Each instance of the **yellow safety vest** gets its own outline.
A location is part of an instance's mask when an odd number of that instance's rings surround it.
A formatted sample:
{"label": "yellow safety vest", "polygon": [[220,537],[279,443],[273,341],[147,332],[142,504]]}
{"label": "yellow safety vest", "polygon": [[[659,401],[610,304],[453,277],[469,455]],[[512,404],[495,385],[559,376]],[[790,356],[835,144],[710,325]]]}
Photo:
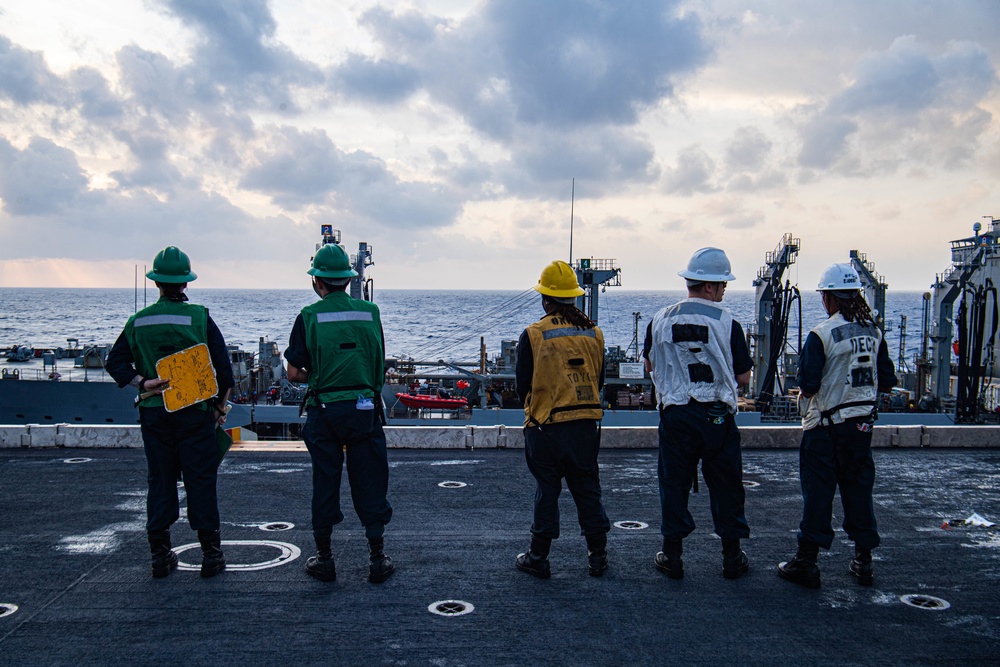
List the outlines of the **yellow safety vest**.
{"label": "yellow safety vest", "polygon": [[534,361],[531,389],[525,402],[525,427],[583,419],[600,420],[603,416],[599,387],[604,351],[604,336],[599,328],[584,329],[576,326],[556,315],[548,315],[526,328]]}

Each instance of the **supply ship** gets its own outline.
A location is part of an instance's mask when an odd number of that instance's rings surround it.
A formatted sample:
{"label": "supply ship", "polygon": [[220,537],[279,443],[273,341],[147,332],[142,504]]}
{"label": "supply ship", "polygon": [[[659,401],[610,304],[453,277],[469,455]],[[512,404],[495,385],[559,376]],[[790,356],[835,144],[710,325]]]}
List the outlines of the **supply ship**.
{"label": "supply ship", "polygon": [[[1000,406],[1000,391],[995,353],[998,331],[997,285],[1000,279],[1000,219],[990,217],[987,230],[975,222],[973,236],[951,241],[951,265],[923,296],[920,349],[911,361],[901,352],[896,362],[900,386],[880,399],[881,423],[941,425],[994,423]],[[135,424],[134,389],[119,390],[102,369],[111,345],[80,346],[72,337],[65,347],[43,350],[16,343],[0,351],[6,358],[0,369],[0,424]],[[479,359],[422,359],[404,355],[386,358],[386,379],[382,396],[390,425],[442,424],[441,420],[457,420],[466,424],[520,426],[524,415],[515,393],[516,340],[501,340],[499,352],[490,356],[481,337]],[[785,233],[753,279],[755,294],[754,320],[743,324],[755,366],[750,385],[740,400],[739,425],[798,423],[796,375],[803,334],[800,290],[788,277],[801,247],[800,238]],[[306,387],[287,381],[278,343],[261,337],[256,351],[230,346],[236,402],[228,423],[264,438],[296,437],[303,419],[298,412]],[[651,381],[641,362],[640,313],[634,313],[633,340],[626,346],[610,345],[605,353],[604,424],[611,426],[655,426],[658,419]],[[621,270],[614,259],[579,258],[571,263],[585,292],[577,302],[581,310],[600,324],[600,294],[609,287],[621,286]],[[884,332],[887,283],[864,253],[852,249],[848,258],[862,279],[865,296]],[[366,271],[374,263],[372,246],[361,241],[351,259],[357,275],[349,286],[352,298],[373,300],[374,286]],[[342,245],[341,231],[322,224],[316,249],[330,243]],[[905,314],[899,324],[900,350],[904,350],[907,325]]]}

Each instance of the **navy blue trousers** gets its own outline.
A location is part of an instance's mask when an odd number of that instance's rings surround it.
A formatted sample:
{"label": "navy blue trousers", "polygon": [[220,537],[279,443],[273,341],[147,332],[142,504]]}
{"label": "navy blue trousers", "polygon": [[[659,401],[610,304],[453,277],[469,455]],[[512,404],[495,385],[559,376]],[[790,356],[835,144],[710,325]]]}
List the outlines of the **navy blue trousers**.
{"label": "navy blue trousers", "polygon": [[313,468],[312,523],[314,537],[318,540],[328,539],[332,533],[333,526],[342,522],[344,518],[340,504],[341,483],[346,451],[347,472],[354,508],[369,538],[381,537],[392,515],[392,508],[387,499],[388,481],[388,468],[386,442],[383,428],[374,411],[356,410],[356,401],[340,401],[310,407],[302,436],[311,456]]}
{"label": "navy blue trousers", "polygon": [[217,497],[218,448],[215,436],[216,423],[213,411],[190,407],[170,414],[162,407],[140,408],[140,422],[148,468],[147,531],[167,530],[179,518],[178,479],[181,471],[187,498],[188,519],[191,529],[199,531],[217,531],[220,526]]}
{"label": "navy blue trousers", "polygon": [[843,527],[849,538],[862,548],[875,549],[880,543],[872,497],[875,478],[875,467],[871,449],[872,434],[870,420],[847,420],[840,424],[816,427],[803,432],[800,450],[800,477],[804,506],[798,539],[829,549],[833,543],[832,510],[835,491],[839,485],[844,512]]}
{"label": "navy blue trousers", "polygon": [[557,539],[560,534],[558,499],[561,493],[563,477],[575,502],[582,535],[607,533],[610,529],[610,521],[603,505],[598,464],[599,441],[597,422],[593,420],[575,420],[537,427],[524,428],[526,462],[536,481],[536,491],[534,501],[534,520],[530,530],[533,535],[544,539]]}
{"label": "navy blue trousers", "polygon": [[689,494],[696,474],[698,461],[702,461],[702,473],[709,490],[711,510],[716,534],[724,540],[749,538],[749,529],[745,514],[745,491],[742,481],[742,459],[739,434],[733,415],[727,413],[720,424],[715,424],[708,414],[708,404],[693,402],[688,404],[668,406],[661,411],[659,430],[659,455],[658,474],[662,519],[661,532],[667,539],[683,539],[696,529],[695,523],[688,509]]}

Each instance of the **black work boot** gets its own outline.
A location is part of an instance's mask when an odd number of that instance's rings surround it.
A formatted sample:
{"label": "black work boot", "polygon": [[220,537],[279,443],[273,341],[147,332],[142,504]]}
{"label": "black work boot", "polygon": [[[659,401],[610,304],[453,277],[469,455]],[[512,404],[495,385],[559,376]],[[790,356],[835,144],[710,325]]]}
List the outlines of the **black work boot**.
{"label": "black work boot", "polygon": [[519,554],[516,559],[516,568],[539,578],[547,579],[551,577],[550,565],[548,558],[551,544],[551,540],[544,538],[533,536],[531,542],[528,552]]}
{"label": "black work boot", "polygon": [[586,536],[588,551],[588,563],[590,576],[599,577],[603,575],[607,569],[608,564],[607,545],[607,533],[600,533]]}
{"label": "black work boot", "polygon": [[147,531],[147,535],[152,558],[152,578],[161,578],[165,577],[178,566],[178,558],[175,552],[171,548],[170,534],[168,530],[159,530],[157,531]]}
{"label": "black work boot", "polygon": [[384,553],[384,537],[369,538],[369,551],[370,567],[368,580],[372,583],[381,583],[388,579],[395,571],[395,567],[390,557]]}
{"label": "black work boot", "polygon": [[202,548],[203,556],[201,567],[201,576],[206,578],[215,576],[225,569],[226,563],[224,555],[221,547],[221,542],[220,531],[216,530],[214,531],[198,531],[198,538]]}
{"label": "black work boot", "polygon": [[740,549],[740,539],[734,539],[730,540],[722,540],[723,562],[723,576],[727,579],[737,579],[748,571],[749,567],[749,563],[747,555]]}
{"label": "black work boot", "polygon": [[666,574],[669,578],[678,580],[684,577],[683,561],[681,557],[683,552],[682,541],[679,539],[672,539],[664,538],[663,543],[663,550],[657,553],[654,559],[654,564],[658,570]]}
{"label": "black work boot", "polygon": [[316,539],[317,552],[316,556],[311,557],[307,560],[305,568],[307,573],[312,576],[321,581],[328,582],[336,581],[336,569],[334,560],[332,554],[330,538],[320,539]]}
{"label": "black work boot", "polygon": [[816,563],[818,555],[819,546],[809,542],[800,541],[797,552],[789,561],[779,563],[777,569],[779,576],[784,579],[803,586],[814,589],[821,587],[820,571]]}
{"label": "black work boot", "polygon": [[850,572],[859,585],[864,586],[871,586],[873,583],[873,574],[872,553],[870,549],[856,546],[855,551],[855,555],[850,564]]}

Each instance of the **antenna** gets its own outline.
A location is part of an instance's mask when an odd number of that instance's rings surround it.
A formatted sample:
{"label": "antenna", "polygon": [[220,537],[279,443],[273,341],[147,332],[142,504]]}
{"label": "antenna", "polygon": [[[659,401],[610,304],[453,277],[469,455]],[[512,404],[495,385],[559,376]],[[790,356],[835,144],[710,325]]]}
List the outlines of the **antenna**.
{"label": "antenna", "polygon": [[573,231],[574,215],[575,193],[575,178],[572,179],[571,202],[571,224],[570,233],[569,256],[569,264],[572,265],[573,249]]}

